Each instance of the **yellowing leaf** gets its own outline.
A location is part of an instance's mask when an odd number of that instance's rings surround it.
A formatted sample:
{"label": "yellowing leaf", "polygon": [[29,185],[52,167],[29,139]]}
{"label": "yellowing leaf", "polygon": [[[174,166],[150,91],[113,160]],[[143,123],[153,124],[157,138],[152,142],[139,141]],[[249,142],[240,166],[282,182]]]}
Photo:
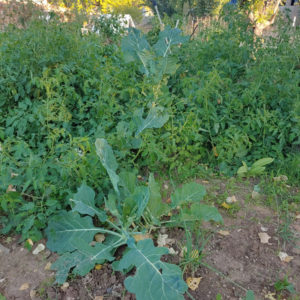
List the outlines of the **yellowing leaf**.
{"label": "yellowing leaf", "polygon": [[291,261],[293,258],[293,257],[288,255],[287,253],[283,252],[279,252],[278,257],[279,255],[280,260],[287,263]]}
{"label": "yellowing leaf", "polygon": [[102,265],[100,264],[96,264],[95,266],[95,270],[101,270],[102,269]]}
{"label": "yellowing leaf", "polygon": [[222,207],[226,209],[230,209],[230,205],[229,205],[225,202],[224,201],[221,205]]}
{"label": "yellowing leaf", "polygon": [[269,239],[271,238],[268,234],[264,232],[259,232],[261,233],[258,233],[260,240],[261,243],[263,244],[267,244],[269,243]]}
{"label": "yellowing leaf", "polygon": [[45,267],[44,270],[50,270],[51,268],[51,264],[52,266],[51,262],[48,262]]}
{"label": "yellowing leaf", "polygon": [[227,236],[230,235],[230,232],[225,230],[219,230],[218,233],[223,236]]}
{"label": "yellowing leaf", "polygon": [[219,155],[215,146],[213,148],[213,152],[215,157],[218,157]]}
{"label": "yellowing leaf", "polygon": [[152,239],[152,235],[150,234],[137,234],[132,236],[134,237],[134,238],[136,242],[138,242],[142,240],[148,239]]}
{"label": "yellowing leaf", "polygon": [[194,291],[197,289],[202,278],[203,277],[188,277],[186,280],[186,282],[189,288]]}

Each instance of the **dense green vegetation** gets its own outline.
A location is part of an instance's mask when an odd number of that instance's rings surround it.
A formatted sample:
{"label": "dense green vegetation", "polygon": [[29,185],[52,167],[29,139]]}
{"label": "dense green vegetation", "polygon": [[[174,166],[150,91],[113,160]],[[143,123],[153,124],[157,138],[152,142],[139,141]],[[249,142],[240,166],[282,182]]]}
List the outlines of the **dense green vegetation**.
{"label": "dense green vegetation", "polygon": [[[31,23],[26,30],[10,27],[0,34],[0,107],[1,173],[0,178],[2,221],[5,225],[3,232],[7,234],[13,227],[25,237],[40,238],[40,230],[46,226],[48,216],[66,206],[65,199],[71,196],[81,183],[85,182],[101,195],[107,191],[109,182],[104,169],[98,161],[94,145],[96,138],[105,138],[113,148],[118,161],[126,169],[134,168],[141,176],[150,172],[175,177],[180,181],[209,172],[222,173],[231,177],[244,162],[250,164],[263,157],[274,157],[273,168],[278,172],[286,172],[293,183],[299,181],[299,145],[300,141],[299,96],[299,30],[294,31],[291,35],[284,26],[275,38],[255,39],[248,26],[247,20],[240,14],[224,16],[225,25],[215,24],[209,28],[201,30],[198,37],[190,42],[184,38],[173,44],[166,60],[154,44],[159,39],[155,28],[145,37],[141,35],[141,49],[148,58],[147,66],[121,45],[121,35],[111,39],[103,34],[99,36],[95,34],[81,35],[81,22],[59,24],[55,17],[49,22],[38,20]],[[156,129],[146,129],[140,134],[136,132],[138,124],[153,112],[165,121]],[[16,187],[16,192],[5,193],[12,187]]]}

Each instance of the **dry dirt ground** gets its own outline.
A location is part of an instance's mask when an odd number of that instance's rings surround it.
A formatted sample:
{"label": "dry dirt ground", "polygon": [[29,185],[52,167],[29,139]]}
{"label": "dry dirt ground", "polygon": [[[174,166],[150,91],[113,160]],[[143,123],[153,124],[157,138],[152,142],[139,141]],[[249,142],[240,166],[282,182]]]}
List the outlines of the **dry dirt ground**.
{"label": "dry dirt ground", "polygon": [[[234,192],[241,209],[230,217],[224,208],[220,210],[224,218],[224,225],[204,224],[203,234],[211,236],[203,251],[204,256],[202,261],[210,267],[196,266],[193,272],[189,267],[183,277],[202,277],[199,286],[195,291],[189,290],[194,299],[216,299],[217,294],[223,295],[221,299],[245,299],[245,289],[253,290],[257,299],[300,299],[300,239],[294,239],[289,243],[284,244],[278,233],[278,219],[276,213],[270,209],[259,205],[255,205],[249,197],[252,187],[241,186]],[[126,292],[123,283],[125,276],[118,272],[114,273],[109,265],[105,265],[99,270],[94,270],[83,278],[71,276],[65,288],[53,284],[54,272],[46,269],[57,257],[47,249],[36,255],[24,248],[18,241],[16,237],[11,240],[6,237],[2,237],[0,243],[9,249],[9,253],[0,252],[0,293],[10,300],[18,299],[22,300],[33,299],[91,299],[100,300],[102,296],[106,299],[135,299],[133,295]],[[179,254],[185,242],[185,231],[181,229],[164,229],[159,230],[176,241],[171,245],[178,254],[164,256],[164,260],[175,263],[179,263],[181,259]],[[287,292],[277,293],[274,288],[275,282],[285,278],[295,286],[296,294],[292,295]],[[282,262],[278,256],[279,251],[285,252],[294,258],[289,262]],[[300,236],[300,219],[296,219],[290,229]],[[266,244],[261,243],[259,236],[260,232],[265,232],[271,237]],[[228,235],[219,234],[219,230],[228,231]],[[201,247],[201,242],[195,240],[195,247]],[[223,193],[224,186],[221,182],[219,191]],[[155,238],[160,232],[153,233]]]}

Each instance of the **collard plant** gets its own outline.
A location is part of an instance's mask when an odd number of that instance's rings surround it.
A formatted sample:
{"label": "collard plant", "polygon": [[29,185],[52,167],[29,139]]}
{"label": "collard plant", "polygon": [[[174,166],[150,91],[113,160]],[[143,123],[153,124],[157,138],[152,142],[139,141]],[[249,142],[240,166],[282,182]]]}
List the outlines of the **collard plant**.
{"label": "collard plant", "polygon": [[130,28],[128,36],[124,37],[122,41],[122,51],[124,55],[125,62],[141,62],[140,70],[142,73],[158,82],[162,79],[163,75],[171,75],[175,73],[179,65],[177,64],[178,58],[172,55],[172,46],[179,45],[188,42],[189,37],[181,35],[181,30],[177,28],[172,28],[167,26],[164,31],[161,31],[157,42],[151,47],[145,36],[138,30],[134,28]]}
{"label": "collard plant", "polygon": [[[145,300],[155,298],[166,299],[184,299],[183,295],[187,290],[187,286],[182,277],[182,271],[178,266],[161,261],[161,256],[168,253],[168,248],[156,247],[151,239],[146,239],[136,242],[136,236],[145,233],[146,219],[156,219],[158,223],[161,216],[166,214],[174,208],[185,207],[185,211],[181,216],[190,219],[223,221],[216,208],[203,205],[199,202],[205,194],[204,186],[194,183],[187,184],[176,190],[172,196],[170,205],[162,202],[159,187],[151,174],[148,185],[138,185],[136,181],[136,173],[124,171],[118,172],[118,164],[111,148],[105,139],[97,139],[95,145],[100,161],[106,170],[110,179],[112,188],[102,203],[98,201],[94,191],[83,183],[78,191],[70,201],[71,211],[66,211],[52,218],[46,231],[48,238],[47,246],[50,250],[58,252],[61,256],[52,266],[56,272],[56,281],[60,284],[66,281],[70,271],[76,275],[85,275],[97,264],[114,261],[112,265],[114,270],[126,273],[135,268],[134,275],[127,277],[124,283],[127,290],[135,294],[137,299]],[[114,253],[121,246],[127,246],[120,261],[115,261]],[[93,242],[94,236],[99,233],[105,235],[104,243]],[[190,207],[199,209],[196,213]]]}

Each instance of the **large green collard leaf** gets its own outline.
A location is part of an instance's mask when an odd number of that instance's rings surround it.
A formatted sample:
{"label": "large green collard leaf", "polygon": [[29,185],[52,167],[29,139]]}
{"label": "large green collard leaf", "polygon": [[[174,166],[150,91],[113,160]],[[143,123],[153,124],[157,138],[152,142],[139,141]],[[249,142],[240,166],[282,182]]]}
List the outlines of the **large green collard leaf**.
{"label": "large green collard leaf", "polygon": [[112,149],[105,139],[101,139],[97,138],[95,143],[97,155],[98,155],[102,164],[106,170],[109,176],[115,191],[119,196],[119,191],[118,187],[119,177],[116,173],[117,167],[118,169],[118,164],[113,153]]}
{"label": "large green collard leaf", "polygon": [[48,226],[46,230],[46,234],[48,239],[47,246],[50,250],[55,252],[62,253],[76,250],[72,242],[75,239],[80,239],[87,244],[91,242],[94,236],[97,232],[101,232],[101,228],[97,228],[93,225],[92,218],[88,216],[80,217],[77,213],[73,212],[65,212],[51,218]]}
{"label": "large green collard leaf", "polygon": [[143,109],[139,110],[137,113],[136,124],[137,122],[137,130],[135,134],[135,136],[137,136],[143,131],[146,129],[151,128],[160,128],[168,121],[169,117],[168,113],[164,112],[164,108],[160,107],[151,107],[151,108],[145,120],[142,116],[143,114]]}
{"label": "large green collard leaf", "polygon": [[161,56],[166,57],[169,53],[171,49],[171,46],[174,45],[182,44],[188,41],[189,37],[181,35],[181,30],[178,28],[172,28],[168,25],[163,32],[162,30],[159,35],[159,39],[157,43],[153,46],[157,54]]}
{"label": "large green collard leaf", "polygon": [[161,193],[160,192],[160,188],[159,184],[155,181],[153,174],[151,173],[149,177],[149,184],[148,184],[150,192],[150,196],[147,208],[148,208],[151,215],[158,219],[169,212],[170,208],[167,204],[162,201]]}
{"label": "large green collard leaf", "polygon": [[78,213],[89,215],[93,217],[93,216],[97,215],[102,222],[106,221],[106,216],[104,212],[95,207],[95,193],[92,188],[91,188],[84,184],[82,184],[75,195],[74,196],[74,198],[69,200],[76,205],[71,209],[74,211],[80,212]]}
{"label": "large green collard leaf", "polygon": [[152,240],[148,239],[139,242],[131,246],[130,250],[126,253],[120,261],[118,268],[125,270],[133,265],[136,267],[136,274],[127,278],[124,283],[127,290],[136,295],[137,300],[151,300],[155,299],[166,300],[172,299],[173,300],[179,300],[184,299],[183,295],[187,289],[187,284],[183,281],[181,269],[175,265],[165,263],[160,260],[161,256],[168,253],[168,248],[160,248],[154,247]]}
{"label": "large green collard leaf", "polygon": [[125,62],[130,62],[134,61],[139,60],[142,62],[144,68],[143,72],[145,72],[148,76],[148,65],[153,59],[153,57],[150,51],[150,47],[145,36],[144,36],[142,32],[134,28],[130,28],[128,36],[127,36],[122,39],[121,48],[124,56]]}
{"label": "large green collard leaf", "polygon": [[171,204],[172,208],[174,208],[181,205],[185,203],[198,201],[202,200],[206,192],[204,187],[197,183],[194,182],[185,184],[180,188],[176,189],[174,193],[171,196]]}
{"label": "large green collard leaf", "polygon": [[223,219],[216,207],[203,204],[199,203],[194,203],[190,206],[192,207],[184,208],[182,209],[180,214],[173,216],[172,219],[180,222],[191,221],[213,221],[221,223],[223,223]]}
{"label": "large green collard leaf", "polygon": [[95,264],[101,264],[107,261],[111,261],[115,259],[111,254],[112,246],[101,244],[97,244],[93,247],[85,243],[85,241],[78,239],[76,239],[71,242],[78,250],[71,253],[67,252],[62,255],[59,258],[51,267],[52,270],[56,270],[56,282],[60,284],[65,282],[69,273],[72,268],[74,268],[72,273],[83,276],[87,274],[90,270],[94,268]]}

